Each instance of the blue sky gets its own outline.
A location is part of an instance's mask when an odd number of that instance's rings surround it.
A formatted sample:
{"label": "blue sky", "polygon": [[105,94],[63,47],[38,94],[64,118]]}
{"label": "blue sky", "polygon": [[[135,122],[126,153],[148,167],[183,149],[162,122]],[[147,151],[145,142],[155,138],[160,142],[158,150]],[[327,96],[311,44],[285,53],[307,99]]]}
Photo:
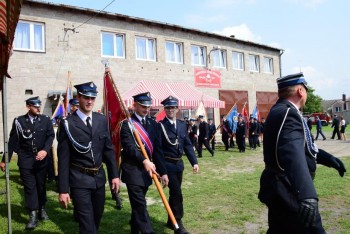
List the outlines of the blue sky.
{"label": "blue sky", "polygon": [[285,51],[282,57],[282,74],[286,75],[302,71],[310,86],[315,89],[315,93],[324,99],[340,99],[343,93],[350,98],[350,65],[347,60],[350,56],[350,32],[349,27],[350,1],[344,0],[209,0],[178,0],[174,1],[158,0],[72,0],[52,0],[48,2],[71,5],[98,10],[102,9],[112,2],[104,11],[179,25],[184,27],[222,34],[228,36],[233,34],[236,38],[246,40],[279,48]]}

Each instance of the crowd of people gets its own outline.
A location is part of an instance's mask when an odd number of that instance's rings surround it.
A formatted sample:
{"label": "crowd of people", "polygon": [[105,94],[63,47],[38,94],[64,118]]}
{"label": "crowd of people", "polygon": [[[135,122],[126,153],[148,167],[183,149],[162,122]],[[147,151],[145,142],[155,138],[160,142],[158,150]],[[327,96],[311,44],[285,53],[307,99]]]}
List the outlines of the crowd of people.
{"label": "crowd of people", "polygon": [[[244,153],[246,149],[246,138],[251,151],[263,144],[265,168],[261,176],[259,198],[268,208],[269,233],[325,233],[318,209],[318,198],[313,183],[316,167],[316,163],[335,168],[342,177],[346,170],[341,160],[317,147],[314,142],[320,135],[325,139],[319,117],[316,125],[317,133],[315,139],[311,132],[312,125],[303,118],[299,110],[305,105],[307,94],[307,85],[302,73],[277,79],[279,100],[272,108],[266,120],[262,118],[260,122],[251,115],[248,124],[239,113],[235,132],[232,131],[224,115],[218,128],[209,117],[207,124],[203,115],[199,115],[197,119],[181,120],[176,118],[179,108],[178,98],[170,96],[162,101],[166,116],[158,123],[148,116],[153,99],[148,91],[134,96],[134,112],[129,120],[122,121],[120,131],[122,151],[120,169],[117,165],[114,148],[111,140],[106,117],[99,113],[93,112],[97,91],[96,85],[92,82],[75,85],[77,92],[77,98],[71,101],[71,113],[57,122],[59,126],[55,135],[52,122],[48,116],[40,114],[41,102],[38,96],[26,100],[27,113],[14,119],[10,135],[8,155],[10,161],[14,151],[18,156],[18,166],[24,189],[24,201],[29,213],[29,219],[25,229],[35,229],[41,221],[49,220],[49,216],[46,211],[46,184],[48,165],[48,159],[56,134],[57,141],[58,173],[57,180],[58,202],[66,209],[72,201],[74,212],[74,219],[78,222],[80,233],[98,233],[101,220],[103,215],[106,196],[105,185],[108,180],[112,194],[117,194],[121,182],[125,182],[131,207],[130,233],[155,233],[152,224],[146,201],[147,191],[155,176],[169,192],[168,201],[176,223],[169,214],[166,224],[176,234],[189,234],[183,222],[184,210],[182,187],[184,166],[183,155],[188,158],[194,174],[199,172],[198,158],[203,157],[202,151],[203,144],[213,158],[216,150],[216,133],[220,129],[225,152],[234,146],[235,140],[240,153]],[[345,133],[346,123],[344,119],[334,116],[332,127],[334,128],[332,139],[337,135],[339,139],[346,140]],[[0,166],[4,170],[4,156]],[[141,140],[141,144],[136,140],[139,136]],[[104,169],[105,164],[107,177]]]}

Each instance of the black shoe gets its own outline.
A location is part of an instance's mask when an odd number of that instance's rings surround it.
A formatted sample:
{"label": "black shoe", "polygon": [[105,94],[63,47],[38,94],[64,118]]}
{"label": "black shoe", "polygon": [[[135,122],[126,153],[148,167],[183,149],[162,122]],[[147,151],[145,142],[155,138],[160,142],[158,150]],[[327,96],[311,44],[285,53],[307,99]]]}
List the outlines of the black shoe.
{"label": "black shoe", "polygon": [[39,219],[45,221],[45,220],[49,220],[49,218],[46,212],[44,207],[40,209],[39,212]]}
{"label": "black shoe", "polygon": [[212,157],[214,157],[214,151],[212,154]]}
{"label": "black shoe", "polygon": [[326,140],[326,138],[322,139],[325,140]]}
{"label": "black shoe", "polygon": [[181,220],[177,220],[177,221],[179,228],[173,232],[175,233],[173,234],[189,234],[189,233],[185,228]]}
{"label": "black shoe", "polygon": [[198,158],[202,158],[202,156],[198,156]]}
{"label": "black shoe", "polygon": [[37,227],[38,223],[38,218],[37,213],[34,209],[33,211],[30,211],[29,214],[29,221],[26,226],[25,228],[28,229],[35,229]]}

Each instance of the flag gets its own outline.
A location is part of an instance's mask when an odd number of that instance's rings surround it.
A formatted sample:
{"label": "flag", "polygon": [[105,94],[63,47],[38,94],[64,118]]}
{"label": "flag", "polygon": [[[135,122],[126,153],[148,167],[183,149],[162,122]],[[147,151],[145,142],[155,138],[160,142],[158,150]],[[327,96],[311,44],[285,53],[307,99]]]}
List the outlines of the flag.
{"label": "flag", "polygon": [[166,115],[166,114],[164,109],[160,109],[155,115],[156,121],[158,122],[164,119]]}
{"label": "flag", "polygon": [[260,115],[257,105],[256,105],[253,111],[252,116],[252,117],[256,119],[260,122]]}
{"label": "flag", "polygon": [[51,120],[52,120],[60,116],[65,116],[65,109],[63,99],[64,98],[60,95],[59,101],[57,106],[53,114],[52,115]]}
{"label": "flag", "polygon": [[107,67],[104,77],[104,112],[106,116],[109,127],[109,131],[111,135],[111,139],[115,149],[117,164],[119,165],[120,160],[120,156],[121,146],[119,136],[120,128],[121,123],[127,116],[122,107],[123,103],[120,95],[111,76],[109,69]]}
{"label": "flag", "polygon": [[70,76],[71,72],[69,70],[68,73],[68,79],[67,84],[66,93],[65,97],[64,102],[65,113],[64,116],[67,116],[70,111],[70,107],[69,100],[73,98],[73,88]]}
{"label": "flag", "polygon": [[207,121],[207,116],[206,111],[204,106],[203,101],[200,101],[199,105],[195,113],[195,117],[198,118],[199,115],[202,115],[203,116],[203,120],[206,121]]}
{"label": "flag", "polygon": [[245,103],[242,109],[242,114],[241,112],[243,120],[248,123],[249,119],[249,117],[248,112],[246,107],[246,103]]}
{"label": "flag", "polygon": [[231,108],[231,110],[226,116],[226,120],[228,123],[228,125],[234,134],[236,131],[238,119],[238,112],[236,104]]}

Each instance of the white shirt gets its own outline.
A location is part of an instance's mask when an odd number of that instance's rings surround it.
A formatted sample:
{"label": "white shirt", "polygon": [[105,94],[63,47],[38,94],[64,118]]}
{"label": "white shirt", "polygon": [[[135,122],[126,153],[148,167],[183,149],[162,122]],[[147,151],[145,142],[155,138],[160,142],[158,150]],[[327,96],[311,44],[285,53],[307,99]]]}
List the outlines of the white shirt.
{"label": "white shirt", "polygon": [[173,126],[174,124],[175,130],[176,128],[176,120],[174,121],[170,119],[167,117],[166,117]]}
{"label": "white shirt", "polygon": [[145,122],[146,121],[146,117],[142,117],[139,115],[135,113],[135,115],[138,119],[141,124],[142,122],[142,118]]}
{"label": "white shirt", "polygon": [[78,109],[77,110],[76,112],[79,117],[85,124],[86,126],[87,124],[86,120],[88,116],[89,118],[90,116],[90,124],[92,127],[92,112],[89,116],[85,114]]}

